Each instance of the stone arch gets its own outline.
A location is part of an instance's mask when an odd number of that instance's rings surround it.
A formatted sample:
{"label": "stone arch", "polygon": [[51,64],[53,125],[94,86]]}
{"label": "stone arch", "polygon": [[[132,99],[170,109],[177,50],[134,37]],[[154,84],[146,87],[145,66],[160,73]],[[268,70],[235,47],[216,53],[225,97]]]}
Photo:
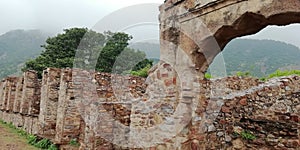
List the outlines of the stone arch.
{"label": "stone arch", "polygon": [[281,26],[288,25],[294,23],[300,23],[300,14],[298,13],[290,12],[286,12],[274,15],[267,18],[262,15],[257,13],[247,12],[244,14],[239,18],[230,26],[226,26],[226,25],[222,27],[216,32],[214,36],[218,42],[222,50],[230,40],[234,39],[234,38],[243,36],[257,33],[258,32],[269,25],[276,25]]}
{"label": "stone arch", "polygon": [[[300,23],[300,0],[294,0],[225,0],[170,0],[165,2],[160,8],[160,18],[161,40],[166,40],[178,45],[180,45],[176,48],[170,48],[167,46],[161,46],[161,56],[166,57],[170,54],[175,56],[179,46],[184,47],[184,51],[188,54],[200,76],[203,75],[214,58],[233,38],[256,33],[269,25],[278,25],[280,26],[295,23]],[[186,37],[186,34],[181,34],[176,32],[173,34],[165,34],[171,26],[173,32],[175,27],[180,30],[187,28],[191,28],[193,33],[198,39],[198,41],[194,41]],[[196,28],[199,26],[205,26],[209,32],[203,32],[203,28]],[[218,45],[218,49],[214,46],[211,45]]]}

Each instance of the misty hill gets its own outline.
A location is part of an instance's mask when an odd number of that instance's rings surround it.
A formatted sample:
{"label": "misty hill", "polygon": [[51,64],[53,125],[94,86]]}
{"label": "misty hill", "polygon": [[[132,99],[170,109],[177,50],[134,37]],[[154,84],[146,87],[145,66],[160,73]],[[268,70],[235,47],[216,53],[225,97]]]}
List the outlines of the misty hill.
{"label": "misty hill", "polygon": [[[300,65],[300,49],[293,45],[282,42],[270,40],[241,39],[235,39],[228,44],[222,52],[226,68],[227,74],[232,75],[236,74],[236,72],[240,71],[245,72],[249,71],[252,75],[258,77],[262,77],[269,74],[274,72],[278,69],[284,70],[293,69],[298,69]],[[212,66],[220,64],[216,63],[221,61],[214,61]],[[221,58],[219,54],[216,58],[217,59]]]}
{"label": "misty hill", "polygon": [[[248,70],[253,76],[261,77],[269,74],[279,69],[285,70],[288,69],[300,69],[300,49],[295,46],[281,42],[270,40],[239,39],[235,39],[226,46],[223,52],[224,61],[226,66],[227,75],[232,75],[239,71],[247,72]],[[44,44],[47,37],[45,34],[37,30],[31,30],[27,31],[21,30],[14,30],[0,36],[0,77],[2,77],[16,73],[18,71],[20,74],[20,69],[22,64],[29,59],[38,56],[43,49],[39,46]],[[134,49],[140,50],[146,53],[147,58],[160,58],[160,48],[159,44],[151,43],[135,43],[128,46]],[[211,66],[218,66],[218,62],[219,54]],[[210,69],[211,72],[219,71]]]}
{"label": "misty hill", "polygon": [[[271,40],[240,39],[235,39],[228,44],[225,48],[222,53],[224,60],[226,68],[227,75],[235,75],[239,71],[245,72],[249,71],[252,75],[258,77],[262,77],[269,74],[274,72],[278,69],[284,70],[295,69],[300,69],[300,49],[293,45],[282,42]],[[147,54],[147,58],[159,58],[159,44],[151,43],[137,43],[130,45],[131,48],[138,49],[145,52]],[[216,66],[219,65],[221,55],[218,55],[214,61],[211,66],[215,66],[217,68]],[[218,75],[218,69],[215,70],[214,68],[213,72]]]}
{"label": "misty hill", "polygon": [[0,36],[0,76],[1,78],[6,76],[9,75],[20,73],[20,69],[22,64],[27,60],[31,58],[33,58],[37,56],[41,53],[42,49],[40,46],[43,45],[47,37],[45,34],[38,30],[27,30],[29,31],[21,30],[15,30],[8,32]]}

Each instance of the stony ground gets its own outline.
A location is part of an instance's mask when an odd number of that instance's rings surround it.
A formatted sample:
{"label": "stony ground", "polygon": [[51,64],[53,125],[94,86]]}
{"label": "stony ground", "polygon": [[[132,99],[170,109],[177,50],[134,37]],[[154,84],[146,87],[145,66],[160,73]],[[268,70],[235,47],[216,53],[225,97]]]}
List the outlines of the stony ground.
{"label": "stony ground", "polygon": [[38,150],[38,149],[34,147],[27,144],[26,139],[18,135],[14,130],[4,126],[5,125],[0,124],[0,150]]}

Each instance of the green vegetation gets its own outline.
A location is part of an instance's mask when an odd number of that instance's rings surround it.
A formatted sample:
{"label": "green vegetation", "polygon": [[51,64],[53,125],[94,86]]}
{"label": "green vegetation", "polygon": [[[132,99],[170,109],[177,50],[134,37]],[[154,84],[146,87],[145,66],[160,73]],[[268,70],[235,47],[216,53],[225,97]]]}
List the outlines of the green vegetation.
{"label": "green vegetation", "polygon": [[213,78],[211,74],[207,73],[206,72],[204,77],[207,79],[209,79]]}
{"label": "green vegetation", "polygon": [[251,73],[248,71],[244,72],[238,71],[237,73],[236,71],[236,76],[241,77],[247,77],[251,76]]}
{"label": "green vegetation", "polygon": [[55,144],[51,144],[48,148],[48,150],[58,150],[58,148]]}
{"label": "green vegetation", "polygon": [[256,139],[256,136],[249,131],[244,130],[240,132],[235,132],[237,131],[233,132],[233,136],[236,137],[240,137],[244,139],[245,140],[252,140]]}
{"label": "green vegetation", "polygon": [[[132,37],[124,33],[110,33],[112,32],[99,33],[83,28],[72,28],[64,30],[64,32],[46,40],[47,36],[39,31],[35,30],[26,31],[20,30],[12,31],[0,36],[0,77],[2,78],[8,75],[15,74],[19,74],[22,67],[24,71],[29,69],[33,69],[38,71],[40,77],[43,70],[48,67],[55,67],[60,68],[73,67],[91,70],[89,69],[100,71],[124,74],[132,71],[135,75],[149,64],[156,63],[159,56],[159,44],[151,43],[136,43],[128,45]],[[269,75],[277,70],[293,70],[300,69],[300,50],[295,46],[281,42],[269,40],[237,39],[229,43],[222,52],[224,58],[227,75],[231,75],[248,76],[247,72],[251,73],[251,76],[264,79],[268,78]],[[218,78],[218,73],[223,71],[213,70],[209,73]],[[217,60],[221,56],[217,56],[211,66],[218,65]],[[74,62],[75,54],[80,57]],[[87,61],[80,58],[89,59]],[[24,63],[27,59],[27,61],[24,67]]]}
{"label": "green vegetation", "polygon": [[34,146],[38,148],[50,150],[58,150],[57,146],[54,144],[48,139],[40,139],[40,141],[36,135],[29,134],[25,131],[21,129],[17,128],[11,123],[7,123],[2,120],[0,120],[0,124],[4,125],[11,129],[15,132],[19,134],[21,136],[26,138],[27,139],[27,143]]}
{"label": "green vegetation", "polygon": [[80,143],[76,140],[78,139],[72,139],[69,143],[69,145],[76,147],[79,147],[80,145]]}
{"label": "green vegetation", "polygon": [[[46,39],[46,44],[41,46],[45,49],[41,54],[41,55],[34,59],[27,61],[24,66],[23,71],[30,70],[36,70],[41,78],[42,72],[48,67],[63,68],[70,67],[72,69],[77,47],[79,49],[86,48],[82,50],[85,50],[89,48],[93,48],[97,46],[101,46],[105,43],[105,39],[104,35],[91,31],[85,28],[74,28],[70,29],[65,29],[63,34],[59,34],[54,37]],[[81,41],[84,46],[79,47]],[[84,37],[85,35],[86,33],[86,37]]]}
{"label": "green vegetation", "polygon": [[131,71],[130,74],[135,76],[146,77],[148,76],[148,72],[151,67],[151,66],[149,63],[146,67],[142,68],[139,70],[135,71]]}
{"label": "green vegetation", "polygon": [[261,78],[262,81],[265,81],[272,78],[286,76],[292,75],[296,75],[300,76],[300,70],[294,70],[282,71],[279,70],[275,71],[276,72],[270,74],[269,76]]}
{"label": "green vegetation", "polygon": [[43,44],[47,37],[47,35],[37,30],[30,30],[26,31],[22,30],[16,30],[8,32],[6,34],[0,35],[0,78],[2,78],[14,74],[12,75],[17,75],[21,74],[21,68],[24,62],[29,59],[33,58],[37,56],[41,53],[42,49],[42,48],[39,46]]}
{"label": "green vegetation", "polygon": [[49,145],[52,145],[51,141],[48,139],[43,139],[34,144],[35,147],[43,149],[47,149],[51,146]]}
{"label": "green vegetation", "polygon": [[251,133],[252,132],[246,131],[242,131],[240,134],[243,139],[248,140],[252,140],[256,139],[256,136]]}
{"label": "green vegetation", "polygon": [[[118,33],[106,32],[103,34],[84,28],[73,28],[69,29],[65,29],[63,34],[59,34],[54,37],[46,39],[46,44],[42,46],[45,50],[37,58],[27,61],[24,66],[23,71],[30,70],[36,70],[41,79],[42,71],[48,67],[63,68],[72,67],[85,69],[87,70],[91,70],[95,69],[96,71],[105,72],[123,73],[125,71],[132,70],[126,66],[131,66],[133,71],[136,71],[146,67],[148,64],[152,65],[152,61],[146,59],[145,53],[131,49],[127,48],[129,40],[133,38],[125,33]],[[74,62],[75,56],[76,58],[75,62]],[[74,63],[76,66],[73,66]],[[77,58],[75,54],[78,56]]]}
{"label": "green vegetation", "polygon": [[[279,69],[282,70],[295,70],[300,69],[300,50],[298,47],[278,41],[268,40],[241,39],[235,39],[228,44],[224,49],[222,53],[216,57],[214,61],[209,68],[209,70],[214,71],[214,70],[210,68],[217,68],[219,64],[217,64],[224,61],[217,61],[218,59],[221,60],[221,56],[223,56],[225,64],[227,75],[235,75],[239,72],[250,72],[252,76],[259,78],[265,77]],[[217,73],[221,71],[215,70],[217,71],[212,73],[214,76],[219,74]]]}
{"label": "green vegetation", "polygon": [[38,141],[37,136],[33,135],[29,135],[27,136],[28,144],[33,145],[35,145],[37,142]]}
{"label": "green vegetation", "polygon": [[[210,74],[214,77],[223,76],[218,69],[222,69],[224,64],[218,64],[223,62],[220,56],[223,56],[226,68],[227,76],[236,75],[245,77],[246,76],[251,76],[259,78],[263,78],[268,76],[277,70],[300,70],[300,49],[295,46],[281,42],[272,40],[266,40],[244,39],[235,39],[230,42],[223,50],[222,55],[218,55],[213,62],[209,68],[208,74],[206,74],[206,78],[211,78]],[[152,57],[157,58],[159,57],[159,51],[151,51],[151,49],[155,50],[159,49],[159,44],[151,43],[135,43],[129,46],[132,48],[138,49],[146,52],[148,58]],[[147,47],[151,47],[150,49]]]}
{"label": "green vegetation", "polygon": [[[260,78],[261,81],[266,81],[272,78],[281,77],[293,75],[297,75],[300,76],[300,70],[288,70],[284,71],[276,70],[276,71],[272,73],[267,76]],[[253,77],[251,73],[249,71],[243,72],[238,71],[236,74],[236,76],[241,77]],[[210,79],[213,78],[211,74],[207,73],[205,73],[205,77],[206,79]]]}

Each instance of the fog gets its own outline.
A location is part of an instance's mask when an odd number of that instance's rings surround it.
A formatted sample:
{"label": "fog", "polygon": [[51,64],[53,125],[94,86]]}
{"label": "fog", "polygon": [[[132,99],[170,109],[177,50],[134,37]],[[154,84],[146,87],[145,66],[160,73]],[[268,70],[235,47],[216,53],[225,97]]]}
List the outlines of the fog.
{"label": "fog", "polygon": [[[131,0],[127,1],[121,0],[51,0],[0,0],[0,17],[1,21],[0,28],[0,35],[11,30],[20,29],[39,29],[49,33],[55,34],[62,31],[66,28],[77,27],[95,28],[103,18],[106,18],[120,9],[129,6],[138,4],[151,3],[162,4],[164,0]],[[269,26],[257,34],[251,36],[247,36],[244,38],[267,39],[271,39],[285,42],[300,47],[300,42],[299,38],[300,28],[300,24],[293,24],[285,27]],[[151,18],[156,17],[155,22],[151,22],[151,26],[147,25],[144,29],[140,26],[135,29],[128,29],[134,34],[134,37],[144,37],[144,35],[151,35],[149,38],[158,40],[159,35],[158,30],[158,8],[156,7],[144,10],[138,10],[141,11],[145,11],[147,16],[142,16],[145,18]],[[116,19],[124,19],[124,22],[128,21],[122,17]],[[109,30],[110,24],[107,24],[107,30]],[[135,12],[138,14],[141,12]]]}
{"label": "fog", "polygon": [[160,4],[163,3],[163,0],[131,0],[127,1],[121,0],[109,0],[111,1],[103,0],[0,0],[0,17],[1,21],[0,28],[0,35],[11,30],[20,29],[40,29],[49,32],[54,33],[62,31],[62,29],[66,28],[75,27],[86,27],[91,28],[100,20],[105,16],[119,9],[124,7],[138,4],[149,3],[156,3]]}

